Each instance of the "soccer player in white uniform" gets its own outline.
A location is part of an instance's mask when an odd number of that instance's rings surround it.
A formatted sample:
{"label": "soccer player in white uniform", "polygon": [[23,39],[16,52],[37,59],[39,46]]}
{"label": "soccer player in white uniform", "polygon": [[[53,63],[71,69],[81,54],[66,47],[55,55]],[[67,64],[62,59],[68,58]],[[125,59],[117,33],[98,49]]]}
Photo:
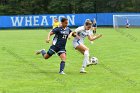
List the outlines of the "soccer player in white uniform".
{"label": "soccer player in white uniform", "polygon": [[[96,20],[95,17],[93,21],[89,19],[86,19],[85,23],[88,22],[92,22],[93,25],[92,26],[91,35],[95,35],[96,33],[97,24],[96,26]],[[93,41],[89,41],[91,42],[92,45],[93,43]]]}
{"label": "soccer player in white uniform", "polygon": [[84,45],[84,41],[85,37],[89,37],[87,38],[91,41],[95,41],[94,40],[101,37],[102,35],[93,36],[91,33],[92,29],[92,22],[90,21],[86,21],[85,25],[83,26],[78,27],[73,33],[75,37],[74,36],[73,44],[74,48],[84,55],[84,58],[81,70],[80,69],[80,73],[86,73],[85,68],[90,65],[92,64],[89,62],[89,48]]}

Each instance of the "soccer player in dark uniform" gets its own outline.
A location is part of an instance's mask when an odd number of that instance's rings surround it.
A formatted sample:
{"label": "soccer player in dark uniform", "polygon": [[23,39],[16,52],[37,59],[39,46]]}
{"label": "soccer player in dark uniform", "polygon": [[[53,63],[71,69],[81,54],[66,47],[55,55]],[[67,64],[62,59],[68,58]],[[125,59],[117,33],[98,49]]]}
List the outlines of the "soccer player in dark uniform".
{"label": "soccer player in dark uniform", "polygon": [[126,20],[126,28],[129,28],[130,24],[129,23],[128,17]]}
{"label": "soccer player in dark uniform", "polygon": [[94,17],[93,24],[93,34],[96,34],[97,25],[96,20]]}
{"label": "soccer player in dark uniform", "polygon": [[35,53],[38,54],[42,54],[42,56],[46,59],[50,58],[53,54],[57,53],[60,57],[61,58],[60,69],[59,73],[61,74],[65,74],[64,72],[66,57],[66,52],[65,48],[67,40],[67,38],[71,37],[72,33],[70,32],[72,32],[68,26],[67,28],[68,23],[68,19],[64,18],[61,19],[62,26],[54,29],[48,34],[48,37],[46,41],[48,44],[50,40],[50,36],[54,34],[57,35],[57,40],[55,45],[52,45],[48,51],[47,53],[45,50],[45,49],[40,50]]}

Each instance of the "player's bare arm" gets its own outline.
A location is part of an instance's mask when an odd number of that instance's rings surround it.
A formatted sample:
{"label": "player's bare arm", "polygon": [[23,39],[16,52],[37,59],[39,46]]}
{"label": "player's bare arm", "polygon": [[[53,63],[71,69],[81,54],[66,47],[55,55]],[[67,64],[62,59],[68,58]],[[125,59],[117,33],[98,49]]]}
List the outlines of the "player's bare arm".
{"label": "player's bare arm", "polygon": [[50,41],[50,37],[54,34],[51,30],[48,34],[46,42],[47,43],[51,42]]}
{"label": "player's bare arm", "polygon": [[68,37],[68,39],[72,39],[71,38],[73,34],[73,32],[71,32]]}
{"label": "player's bare arm", "polygon": [[89,35],[91,36],[88,36],[88,39],[91,41],[93,41],[103,36],[101,35],[103,34],[98,34],[100,35],[93,36]]}

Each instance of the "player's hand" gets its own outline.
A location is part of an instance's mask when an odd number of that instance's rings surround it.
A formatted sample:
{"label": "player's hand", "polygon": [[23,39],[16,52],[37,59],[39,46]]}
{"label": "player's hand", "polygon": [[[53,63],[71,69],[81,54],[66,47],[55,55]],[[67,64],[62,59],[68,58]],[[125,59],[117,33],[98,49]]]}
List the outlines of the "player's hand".
{"label": "player's hand", "polygon": [[92,40],[92,41],[97,39],[103,36],[101,35],[103,34],[99,34],[99,35],[94,36]]}
{"label": "player's hand", "polygon": [[49,43],[50,41],[50,39],[48,39],[47,38],[46,43]]}
{"label": "player's hand", "polygon": [[99,38],[102,37],[102,34],[100,34],[96,36]]}

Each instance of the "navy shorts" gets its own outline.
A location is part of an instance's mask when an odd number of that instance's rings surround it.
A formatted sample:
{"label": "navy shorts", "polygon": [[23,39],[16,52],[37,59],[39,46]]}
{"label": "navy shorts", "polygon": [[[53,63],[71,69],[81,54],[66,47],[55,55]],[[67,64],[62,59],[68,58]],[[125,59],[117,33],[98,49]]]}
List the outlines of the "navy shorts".
{"label": "navy shorts", "polygon": [[96,23],[95,25],[94,23],[93,27],[97,27]]}
{"label": "navy shorts", "polygon": [[57,45],[52,45],[48,51],[47,53],[50,57],[51,56],[56,53],[60,56],[62,53],[66,53],[66,52],[65,48],[61,48],[56,46]]}
{"label": "navy shorts", "polygon": [[130,23],[125,24],[128,26],[129,24]]}

